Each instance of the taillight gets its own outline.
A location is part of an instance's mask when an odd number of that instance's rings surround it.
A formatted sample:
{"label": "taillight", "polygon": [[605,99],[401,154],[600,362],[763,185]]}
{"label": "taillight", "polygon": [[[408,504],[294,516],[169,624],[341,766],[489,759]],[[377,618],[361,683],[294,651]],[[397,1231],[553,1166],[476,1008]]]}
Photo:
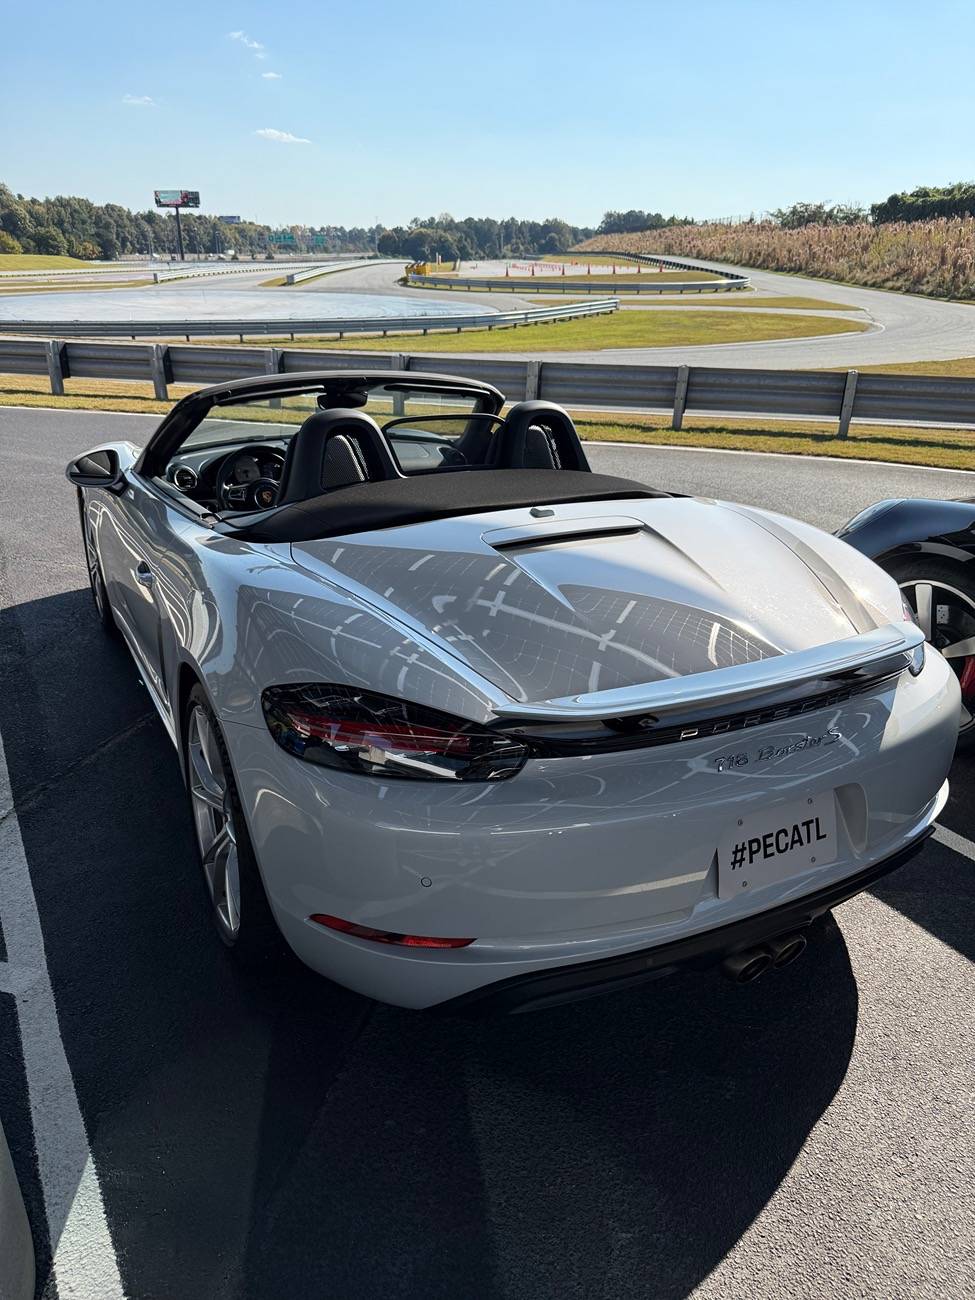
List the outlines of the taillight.
{"label": "taillight", "polygon": [[391,945],[429,949],[455,949],[468,946],[474,942],[474,938],[455,938],[420,936],[380,930],[365,926],[326,914],[311,914],[310,920],[327,928],[359,938]]}
{"label": "taillight", "polygon": [[326,766],[368,774],[419,779],[485,781],[505,779],[518,772],[531,751],[525,741],[426,707],[352,687],[310,684],[266,688],[261,697],[266,722],[277,744],[298,758]]}

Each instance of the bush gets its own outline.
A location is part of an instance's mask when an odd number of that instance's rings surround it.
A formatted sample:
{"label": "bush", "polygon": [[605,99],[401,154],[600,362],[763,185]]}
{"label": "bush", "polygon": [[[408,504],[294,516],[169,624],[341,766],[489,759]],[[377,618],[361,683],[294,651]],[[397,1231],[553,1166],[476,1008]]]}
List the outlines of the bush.
{"label": "bush", "polygon": [[21,243],[6,231],[0,230],[0,254],[17,254],[23,251]]}

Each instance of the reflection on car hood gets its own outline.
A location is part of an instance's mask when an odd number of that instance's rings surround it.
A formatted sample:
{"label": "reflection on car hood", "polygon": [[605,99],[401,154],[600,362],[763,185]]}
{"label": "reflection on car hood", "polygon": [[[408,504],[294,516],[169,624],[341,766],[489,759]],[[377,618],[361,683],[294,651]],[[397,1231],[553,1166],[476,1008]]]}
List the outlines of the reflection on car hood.
{"label": "reflection on car hood", "polygon": [[593,502],[550,507],[542,519],[523,509],[460,517],[352,536],[293,544],[292,553],[298,565],[368,601],[517,700],[538,700],[613,689],[747,663],[848,638],[883,622],[870,613],[815,545],[819,532],[771,515],[709,501],[684,498]]}

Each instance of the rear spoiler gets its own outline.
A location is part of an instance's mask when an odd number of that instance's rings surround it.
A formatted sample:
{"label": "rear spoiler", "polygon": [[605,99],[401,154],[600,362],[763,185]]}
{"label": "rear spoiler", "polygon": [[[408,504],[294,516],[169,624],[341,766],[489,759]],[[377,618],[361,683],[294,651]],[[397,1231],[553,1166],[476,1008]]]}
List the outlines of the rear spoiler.
{"label": "rear spoiler", "polygon": [[[901,624],[889,624],[836,642],[741,665],[616,689],[533,702],[496,704],[492,710],[498,717],[566,721],[618,718],[648,713],[659,715],[695,708],[730,705],[808,683],[869,676],[872,669],[878,676],[893,673],[907,667],[907,659],[924,641],[924,633],[915,623],[906,621]],[[903,660],[899,666],[895,659],[900,655]]]}

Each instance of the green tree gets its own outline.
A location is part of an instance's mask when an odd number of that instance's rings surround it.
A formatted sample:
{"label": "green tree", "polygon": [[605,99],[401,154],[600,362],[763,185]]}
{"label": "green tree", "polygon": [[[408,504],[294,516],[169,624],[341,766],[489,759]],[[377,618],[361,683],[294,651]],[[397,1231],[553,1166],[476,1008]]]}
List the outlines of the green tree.
{"label": "green tree", "polygon": [[51,225],[34,230],[33,243],[35,251],[40,254],[65,256],[68,251],[67,241],[61,231]]}

